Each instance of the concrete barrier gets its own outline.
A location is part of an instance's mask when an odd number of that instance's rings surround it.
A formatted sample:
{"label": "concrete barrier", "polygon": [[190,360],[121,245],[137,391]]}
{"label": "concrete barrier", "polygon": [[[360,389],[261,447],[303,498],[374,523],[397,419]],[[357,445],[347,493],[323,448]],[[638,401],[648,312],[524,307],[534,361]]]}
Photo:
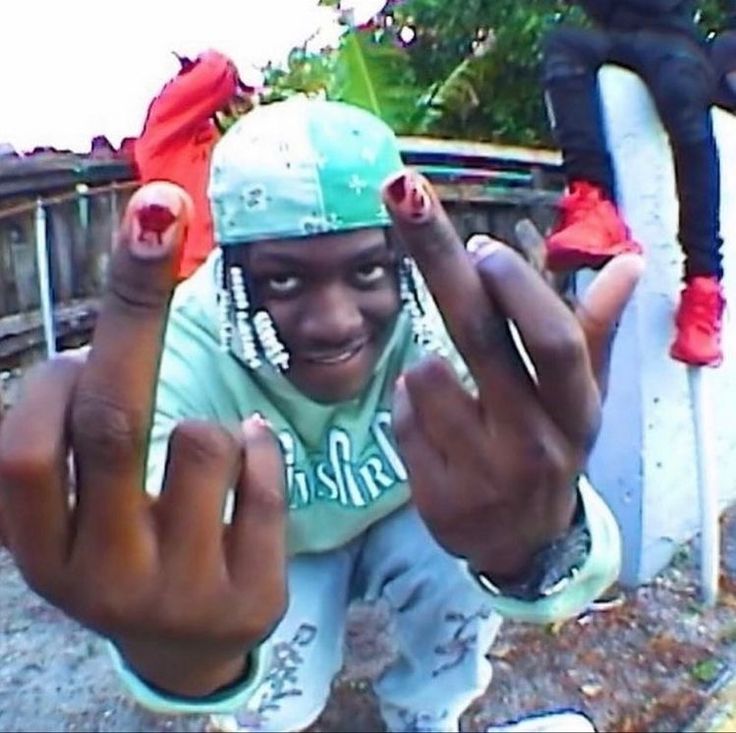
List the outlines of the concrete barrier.
{"label": "concrete barrier", "polygon": [[[667,356],[673,333],[674,310],[679,298],[682,257],[677,238],[677,204],[672,161],[668,141],[646,88],[634,74],[616,67],[606,67],[599,73],[608,137],[613,156],[622,208],[636,238],[644,245],[648,270],[622,320],[613,353],[612,376],[602,432],[589,466],[592,480],[610,504],[622,528],[624,541],[622,582],[628,586],[646,582],[668,563],[677,546],[694,535],[699,527],[698,491],[692,410],[686,368]],[[718,492],[721,509],[736,498],[736,324],[726,311],[724,340],[725,358],[723,367],[703,373],[712,396]],[[724,237],[726,298],[736,305],[736,117],[714,108],[713,115],[721,159],[722,179],[722,233]],[[591,276],[582,273],[577,286],[583,289]]]}

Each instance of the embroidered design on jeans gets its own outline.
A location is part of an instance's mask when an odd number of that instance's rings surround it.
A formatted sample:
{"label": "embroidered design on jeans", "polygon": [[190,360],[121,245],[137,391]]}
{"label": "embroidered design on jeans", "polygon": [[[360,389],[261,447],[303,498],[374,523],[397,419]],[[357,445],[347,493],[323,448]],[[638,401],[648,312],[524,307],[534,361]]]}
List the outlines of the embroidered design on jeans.
{"label": "embroidered design on jeans", "polygon": [[291,640],[280,642],[274,645],[271,667],[264,681],[260,698],[256,709],[250,711],[253,717],[247,722],[255,728],[260,730],[267,722],[266,713],[275,712],[281,710],[281,701],[287,698],[302,696],[303,692],[298,680],[298,670],[304,661],[301,650],[310,645],[317,636],[317,627],[310,624],[303,623],[298,628]]}
{"label": "embroidered design on jeans", "polygon": [[482,607],[475,613],[468,616],[460,612],[452,611],[447,612],[444,619],[446,623],[457,625],[451,636],[447,641],[435,647],[434,651],[436,655],[445,658],[445,662],[432,671],[432,676],[436,677],[445,672],[459,666],[474,649],[477,643],[477,631],[473,631],[471,627],[476,621],[489,619],[492,611],[486,607]]}
{"label": "embroidered design on jeans", "polygon": [[448,716],[448,711],[445,710],[438,714],[434,714],[423,712],[412,711],[407,708],[402,708],[397,706],[391,705],[395,710],[401,726],[400,730],[404,733],[419,733],[445,730],[445,722]]}

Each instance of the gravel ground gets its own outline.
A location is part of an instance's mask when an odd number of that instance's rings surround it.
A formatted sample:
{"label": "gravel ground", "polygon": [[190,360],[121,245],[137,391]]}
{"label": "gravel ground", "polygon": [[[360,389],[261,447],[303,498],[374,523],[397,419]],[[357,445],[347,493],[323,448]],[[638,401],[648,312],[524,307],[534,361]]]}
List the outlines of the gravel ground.
{"label": "gravel ground", "polygon": [[[671,566],[650,585],[625,593],[625,603],[611,610],[593,612],[557,626],[536,627],[507,623],[489,653],[494,663],[494,682],[462,719],[466,731],[482,731],[487,725],[536,711],[571,707],[587,711],[600,731],[683,731],[736,664],[736,509],[724,516],[724,550],[721,601],[715,610],[702,609],[697,600],[696,547],[683,546]],[[8,555],[0,550],[0,731],[203,731],[206,725],[203,718],[153,716],[126,698],[111,669],[101,642],[29,591],[16,572]],[[326,710],[310,731],[383,731],[369,683],[393,658],[389,619],[382,608],[355,607],[346,640],[346,663]]]}

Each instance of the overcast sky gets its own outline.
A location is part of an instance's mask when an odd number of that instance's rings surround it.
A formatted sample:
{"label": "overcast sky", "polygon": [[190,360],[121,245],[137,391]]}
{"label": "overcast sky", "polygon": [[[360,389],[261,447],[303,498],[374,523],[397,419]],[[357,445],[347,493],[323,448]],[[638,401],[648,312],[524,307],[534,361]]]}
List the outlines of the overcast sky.
{"label": "overcast sky", "polygon": [[[139,134],[150,100],[179,67],[171,52],[193,55],[210,46],[228,53],[240,68],[283,60],[291,49],[321,28],[325,38],[336,39],[338,31],[331,12],[318,6],[315,0],[88,0],[0,0],[0,143],[8,142],[21,152],[42,144],[86,152],[93,134],[105,134],[116,147],[124,136]],[[381,0],[350,0],[350,2],[377,10]]]}

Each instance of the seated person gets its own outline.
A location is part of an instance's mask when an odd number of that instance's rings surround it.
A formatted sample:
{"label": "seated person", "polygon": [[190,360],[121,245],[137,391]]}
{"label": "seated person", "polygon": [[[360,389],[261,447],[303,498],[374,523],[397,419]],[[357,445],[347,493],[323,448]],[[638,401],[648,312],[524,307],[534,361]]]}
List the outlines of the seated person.
{"label": "seated person", "polygon": [[543,81],[553,130],[562,152],[569,193],[562,200],[560,220],[548,240],[547,265],[552,271],[600,266],[618,253],[640,250],[616,206],[616,183],[603,123],[597,76],[602,64],[614,63],[637,73],[647,85],[669,137],[673,153],[679,206],[679,240],[685,255],[684,284],[675,320],[676,334],[670,350],[671,357],[691,365],[717,365],[722,361],[721,334],[725,301],[721,281],[723,275],[720,228],[720,167],[710,112],[716,84],[714,71],[696,29],[693,0],[576,0],[594,22],[592,29],[560,25],[548,33],[543,52]]}

